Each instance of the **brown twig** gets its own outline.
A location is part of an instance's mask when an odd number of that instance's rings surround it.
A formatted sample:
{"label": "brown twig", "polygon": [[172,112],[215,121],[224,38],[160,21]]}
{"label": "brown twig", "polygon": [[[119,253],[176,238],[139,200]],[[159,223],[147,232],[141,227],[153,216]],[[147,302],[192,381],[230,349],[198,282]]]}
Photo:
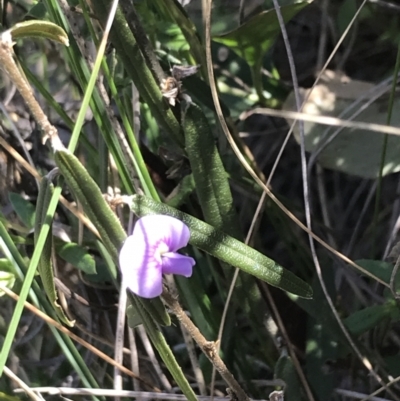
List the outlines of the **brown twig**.
{"label": "brown twig", "polygon": [[13,44],[11,34],[8,30],[0,35],[0,66],[10,78],[20,93],[40,128],[44,134],[44,143],[47,138],[58,136],[57,130],[49,121],[46,115],[35,98],[31,87],[20,71],[14,60]]}
{"label": "brown twig", "polygon": [[239,401],[250,401],[250,399],[228,369],[218,354],[216,344],[214,341],[207,341],[196,326],[193,323],[183,310],[180,305],[175,296],[164,290],[162,296],[167,305],[176,316],[180,322],[199,346],[203,352],[223,378],[230,388],[236,395]]}
{"label": "brown twig", "polygon": [[[124,366],[115,362],[112,358],[101,351],[66,328],[61,324],[50,317],[30,303],[26,302],[24,304],[25,308],[29,310],[48,324],[54,327],[64,334],[68,335],[71,339],[75,341],[102,359],[106,362],[113,366],[117,366],[123,373],[140,381],[141,382],[153,391],[160,392],[160,390],[152,384],[147,381],[136,375],[130,370]],[[19,299],[19,295],[16,294],[5,286],[0,284],[0,290],[16,301]]]}

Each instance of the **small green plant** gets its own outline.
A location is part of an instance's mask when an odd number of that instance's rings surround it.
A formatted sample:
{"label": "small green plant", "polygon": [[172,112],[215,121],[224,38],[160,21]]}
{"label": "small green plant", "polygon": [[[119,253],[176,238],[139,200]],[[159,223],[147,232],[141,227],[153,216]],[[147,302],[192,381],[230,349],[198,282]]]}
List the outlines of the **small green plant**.
{"label": "small green plant", "polygon": [[[230,13],[235,2],[194,1],[184,7],[177,0],[128,1],[95,0],[71,4],[46,0],[38,4],[21,4],[27,17],[18,16],[15,4],[4,15],[19,20],[0,34],[0,66],[4,75],[4,89],[15,86],[24,103],[11,96],[10,110],[1,104],[0,145],[21,164],[21,185],[4,180],[0,224],[0,366],[0,389],[4,399],[16,398],[21,388],[31,399],[46,391],[87,398],[156,397],[155,393],[172,393],[175,388],[190,401],[202,396],[227,396],[240,401],[258,398],[275,401],[334,400],[362,388],[366,396],[384,391],[389,399],[397,399],[398,354],[396,325],[399,320],[397,271],[399,263],[396,247],[388,259],[389,250],[396,241],[388,216],[397,217],[394,174],[397,168],[395,140],[378,137],[381,148],[368,157],[372,135],[399,134],[396,127],[387,128],[396,100],[395,83],[386,86],[392,91],[383,110],[379,102],[380,124],[370,115],[358,123],[365,129],[353,143],[354,122],[345,122],[327,98],[330,121],[324,116],[317,122],[347,126],[349,131],[338,137],[331,164],[315,153],[322,135],[310,134],[310,124],[296,126],[296,142],[284,137],[291,129],[280,120],[271,132],[273,114],[285,117],[290,124],[294,118],[314,119],[312,109],[302,116],[298,95],[310,92],[298,87],[294,74],[301,75],[301,60],[289,50],[301,45],[281,34],[282,29],[303,26],[312,7],[306,2],[275,4],[244,2]],[[337,0],[336,22],[322,9],[320,28],[325,35],[328,23],[346,36],[352,24],[369,22],[373,15],[368,6]],[[279,110],[291,89],[282,80],[275,55],[279,43],[286,48],[293,86],[291,114]],[[37,128],[23,138],[19,131],[26,115]],[[29,163],[11,147],[16,137]],[[396,34],[390,29],[379,38],[393,43]],[[378,184],[377,194],[372,183],[345,174],[373,178]],[[397,76],[400,57],[387,68]],[[375,199],[375,207],[363,203],[369,189],[368,200]],[[300,38],[309,34],[308,29],[300,29]],[[340,98],[337,86],[329,94]],[[278,152],[283,141],[287,155]],[[33,162],[25,146],[31,145]],[[254,131],[264,136],[256,141]],[[347,389],[337,383],[350,383]]]}

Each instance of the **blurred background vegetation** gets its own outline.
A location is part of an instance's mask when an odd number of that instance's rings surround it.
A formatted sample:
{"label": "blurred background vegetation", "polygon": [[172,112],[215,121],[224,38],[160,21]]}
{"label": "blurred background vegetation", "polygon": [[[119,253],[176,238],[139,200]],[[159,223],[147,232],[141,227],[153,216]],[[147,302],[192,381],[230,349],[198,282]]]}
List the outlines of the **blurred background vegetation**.
{"label": "blurred background vegetation", "polygon": [[[272,0],[213,0],[212,5],[212,64],[224,119],[246,160],[292,214],[305,223],[309,207],[313,233],[380,280],[362,273],[319,243],[313,256],[308,234],[267,196],[248,243],[313,286],[313,300],[297,298],[241,272],[232,293],[220,343],[222,359],[252,399],[268,399],[270,392],[284,388],[286,401],[365,399],[377,390],[379,399],[400,400],[400,332],[396,272],[399,213],[400,142],[397,137],[364,129],[343,129],[319,154],[316,149],[334,132],[329,126],[306,123],[303,140],[299,127],[287,138],[292,120],[269,115],[268,110],[294,110],[293,75]],[[128,39],[117,25],[111,33],[93,97],[87,111],[75,153],[108,199],[148,187],[123,147],[135,148],[127,132],[130,126],[156,191],[164,202],[204,220],[198,185],[192,179],[193,160],[189,160],[182,134],[182,105],[188,97],[204,111],[229,181],[243,240],[250,228],[263,191],[248,174],[229,145],[219,122],[209,86],[202,0],[120,0],[120,14],[133,38]],[[364,110],[354,120],[399,126],[396,96],[400,35],[400,4],[382,0],[324,0],[307,3],[280,0],[302,99],[320,74],[321,96],[309,100],[304,110],[312,114],[352,119],[346,110],[357,100],[352,112]],[[3,30],[30,19],[50,20],[64,28],[71,40],[69,48],[45,39],[25,38],[14,45],[16,57],[45,113],[67,147],[81,105],[108,11],[109,1],[2,1],[1,22]],[[42,177],[55,167],[53,152],[42,142],[42,134],[11,79],[2,72],[0,104],[0,196],[2,233],[0,247],[0,281],[18,294],[34,248],[34,222],[38,193],[38,179],[18,160],[18,154]],[[58,205],[52,227],[54,246],[53,265],[59,301],[68,319],[76,321],[71,331],[113,358],[119,294],[106,266],[110,263],[100,242],[63,203]],[[114,388],[112,366],[76,342],[75,350],[40,318],[25,310],[20,320],[6,366],[29,387]],[[207,340],[217,340],[234,271],[192,247],[187,251],[197,259],[192,279],[176,278],[180,302]],[[123,375],[123,389],[149,391],[156,388],[177,398],[180,391],[141,326],[127,329],[123,364],[136,371],[151,387]],[[212,381],[212,365],[187,336],[172,315],[172,326],[161,328],[177,360],[196,394],[226,396],[226,385],[218,375]],[[161,95],[160,86],[174,66],[200,65],[197,73],[182,80],[181,96],[174,107]],[[0,345],[6,335],[16,303],[2,292],[0,300]],[[0,398],[7,400],[35,398],[15,390],[21,386],[4,372],[0,380]],[[80,355],[88,371],[79,373],[72,361]],[[116,210],[125,229],[130,218],[127,210]],[[62,194],[70,204],[77,200],[66,185]],[[104,398],[88,394],[65,396],[71,399]],[[41,279],[36,275],[36,297],[43,289]],[[61,399],[64,395],[43,393],[45,399]],[[301,149],[305,149],[308,165],[302,164]],[[332,305],[343,325],[337,324]],[[378,91],[382,96],[367,104]],[[323,274],[318,277],[317,260]],[[306,183],[310,193],[303,197]],[[128,142],[121,142],[119,130]]]}

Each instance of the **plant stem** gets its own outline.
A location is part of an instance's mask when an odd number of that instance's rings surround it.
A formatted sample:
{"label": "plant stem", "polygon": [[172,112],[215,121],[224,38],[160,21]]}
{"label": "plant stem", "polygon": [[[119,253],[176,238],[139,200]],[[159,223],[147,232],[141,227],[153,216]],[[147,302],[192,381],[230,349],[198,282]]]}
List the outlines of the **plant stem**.
{"label": "plant stem", "polygon": [[164,290],[162,297],[168,306],[188,332],[200,347],[203,352],[223,378],[230,388],[236,395],[238,401],[250,401],[250,399],[232,374],[228,369],[218,354],[216,344],[214,341],[207,341],[198,329],[186,314],[181,307],[175,296]]}
{"label": "plant stem", "polygon": [[7,31],[0,36],[0,65],[2,68],[10,78],[17,88],[39,126],[44,133],[43,141],[45,142],[48,138],[58,136],[57,130],[49,121],[46,115],[35,98],[31,87],[23,76],[14,60],[12,47],[13,45],[11,35],[8,36],[8,32]]}

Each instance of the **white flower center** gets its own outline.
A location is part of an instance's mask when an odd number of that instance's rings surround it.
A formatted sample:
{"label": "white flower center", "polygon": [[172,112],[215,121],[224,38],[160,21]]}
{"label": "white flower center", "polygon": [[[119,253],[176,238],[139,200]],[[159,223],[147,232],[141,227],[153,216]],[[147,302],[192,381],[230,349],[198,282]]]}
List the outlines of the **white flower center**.
{"label": "white flower center", "polygon": [[169,251],[169,249],[166,243],[162,242],[158,245],[157,250],[157,251],[161,257],[164,253],[170,252]]}

